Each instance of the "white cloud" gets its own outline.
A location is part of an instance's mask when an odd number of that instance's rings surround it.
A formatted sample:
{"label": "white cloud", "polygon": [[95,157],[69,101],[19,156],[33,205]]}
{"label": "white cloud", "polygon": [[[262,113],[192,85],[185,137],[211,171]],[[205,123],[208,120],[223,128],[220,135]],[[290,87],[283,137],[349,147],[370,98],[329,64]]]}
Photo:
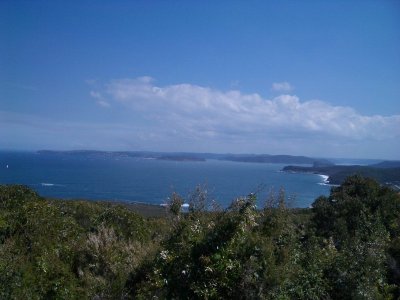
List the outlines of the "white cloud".
{"label": "white cloud", "polygon": [[258,94],[243,94],[239,91],[233,90],[224,92],[217,90],[190,84],[181,84],[159,87],[154,84],[154,80],[149,77],[142,77],[135,79],[112,80],[105,88],[109,98],[131,108],[133,112],[145,115],[147,119],[160,125],[166,126],[179,132],[193,137],[224,138],[239,138],[243,139],[247,137],[263,139],[274,138],[288,138],[301,136],[308,139],[325,136],[354,140],[370,139],[377,140],[396,138],[400,137],[400,115],[390,116],[367,116],[361,115],[349,107],[333,106],[322,101],[315,100],[302,102],[296,95],[281,95],[269,100],[263,98]]}
{"label": "white cloud", "polygon": [[101,100],[97,101],[97,104],[103,107],[110,107],[110,105],[107,101]]}
{"label": "white cloud", "polygon": [[90,91],[90,96],[96,99],[103,99],[102,95],[101,94],[101,93],[94,91]]}
{"label": "white cloud", "polygon": [[101,93],[95,91],[91,91],[90,94],[91,97],[97,99],[97,104],[102,107],[107,108],[111,106],[109,102],[103,97]]}
{"label": "white cloud", "polygon": [[294,88],[287,82],[277,82],[272,84],[272,89],[273,91],[286,93],[292,91]]}

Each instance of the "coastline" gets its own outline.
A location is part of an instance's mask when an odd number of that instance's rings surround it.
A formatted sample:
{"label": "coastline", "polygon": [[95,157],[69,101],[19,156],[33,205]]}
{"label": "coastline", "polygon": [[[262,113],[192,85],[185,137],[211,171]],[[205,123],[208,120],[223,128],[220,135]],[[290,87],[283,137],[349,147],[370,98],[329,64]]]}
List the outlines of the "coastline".
{"label": "coastline", "polygon": [[330,183],[329,178],[329,176],[324,174],[316,174],[319,175],[322,179],[324,181],[317,184],[321,185],[335,187],[339,186],[338,184],[334,184]]}
{"label": "coastline", "polygon": [[329,176],[324,174],[317,174],[324,180],[322,181],[326,184],[329,184]]}
{"label": "coastline", "polygon": [[329,185],[327,186],[331,185],[329,181],[329,176],[324,174],[317,174],[322,178],[323,182],[322,183],[318,183],[318,184],[323,185]]}

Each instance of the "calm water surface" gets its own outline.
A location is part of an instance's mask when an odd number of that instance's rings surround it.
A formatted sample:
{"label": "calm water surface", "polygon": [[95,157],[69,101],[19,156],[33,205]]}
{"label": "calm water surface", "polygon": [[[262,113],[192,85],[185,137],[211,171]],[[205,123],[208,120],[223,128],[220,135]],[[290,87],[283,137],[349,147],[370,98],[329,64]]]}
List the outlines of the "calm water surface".
{"label": "calm water surface", "polygon": [[212,160],[204,162],[181,162],[127,158],[92,158],[75,156],[63,154],[42,154],[22,152],[0,152],[0,184],[25,184],[38,191],[40,195],[67,199],[76,198],[84,199],[142,202],[153,204],[163,204],[171,193],[175,191],[187,198],[190,192],[199,184],[205,185],[210,196],[223,206],[228,206],[234,198],[258,191],[258,203],[262,206],[271,189],[278,191],[282,187],[291,199],[290,204],[295,207],[308,207],[320,195],[329,195],[330,187],[323,184],[322,176],[311,174],[295,174],[279,172],[284,165],[277,164],[246,163]]}

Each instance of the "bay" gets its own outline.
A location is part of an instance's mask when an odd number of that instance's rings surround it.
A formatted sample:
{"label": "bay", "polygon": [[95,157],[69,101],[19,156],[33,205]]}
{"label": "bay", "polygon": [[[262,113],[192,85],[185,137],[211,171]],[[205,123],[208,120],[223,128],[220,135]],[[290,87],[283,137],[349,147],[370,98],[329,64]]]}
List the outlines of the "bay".
{"label": "bay", "polygon": [[0,153],[0,184],[24,184],[34,189],[42,196],[66,199],[80,199],[137,202],[160,205],[165,203],[170,195],[175,191],[187,199],[191,192],[199,185],[206,189],[210,199],[213,199],[222,206],[227,207],[236,197],[245,196],[252,192],[257,192],[258,206],[263,206],[272,189],[276,194],[282,187],[288,199],[289,205],[293,207],[309,207],[319,195],[329,195],[330,187],[324,184],[323,177],[313,174],[283,173],[279,171],[285,166],[281,164],[248,163],[214,160],[208,160],[204,162],[185,161],[181,162],[150,159],[124,158],[92,158],[59,154],[41,154],[34,152],[4,152]]}

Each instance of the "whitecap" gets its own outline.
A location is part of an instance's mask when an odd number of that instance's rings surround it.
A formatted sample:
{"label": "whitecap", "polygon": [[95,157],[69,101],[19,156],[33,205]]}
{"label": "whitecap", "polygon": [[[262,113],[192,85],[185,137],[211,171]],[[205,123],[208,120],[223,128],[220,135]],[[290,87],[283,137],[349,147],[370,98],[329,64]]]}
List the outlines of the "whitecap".
{"label": "whitecap", "polygon": [[324,184],[328,184],[329,182],[329,176],[327,175],[319,174],[319,175],[322,179]]}
{"label": "whitecap", "polygon": [[[189,208],[187,207],[191,206],[187,203],[183,203],[181,206],[181,207],[185,208]],[[167,203],[164,203],[160,204],[160,206],[168,207],[170,205]]]}
{"label": "whitecap", "polygon": [[41,186],[51,187],[54,186],[64,186],[61,184],[51,183],[45,182],[40,183]]}

